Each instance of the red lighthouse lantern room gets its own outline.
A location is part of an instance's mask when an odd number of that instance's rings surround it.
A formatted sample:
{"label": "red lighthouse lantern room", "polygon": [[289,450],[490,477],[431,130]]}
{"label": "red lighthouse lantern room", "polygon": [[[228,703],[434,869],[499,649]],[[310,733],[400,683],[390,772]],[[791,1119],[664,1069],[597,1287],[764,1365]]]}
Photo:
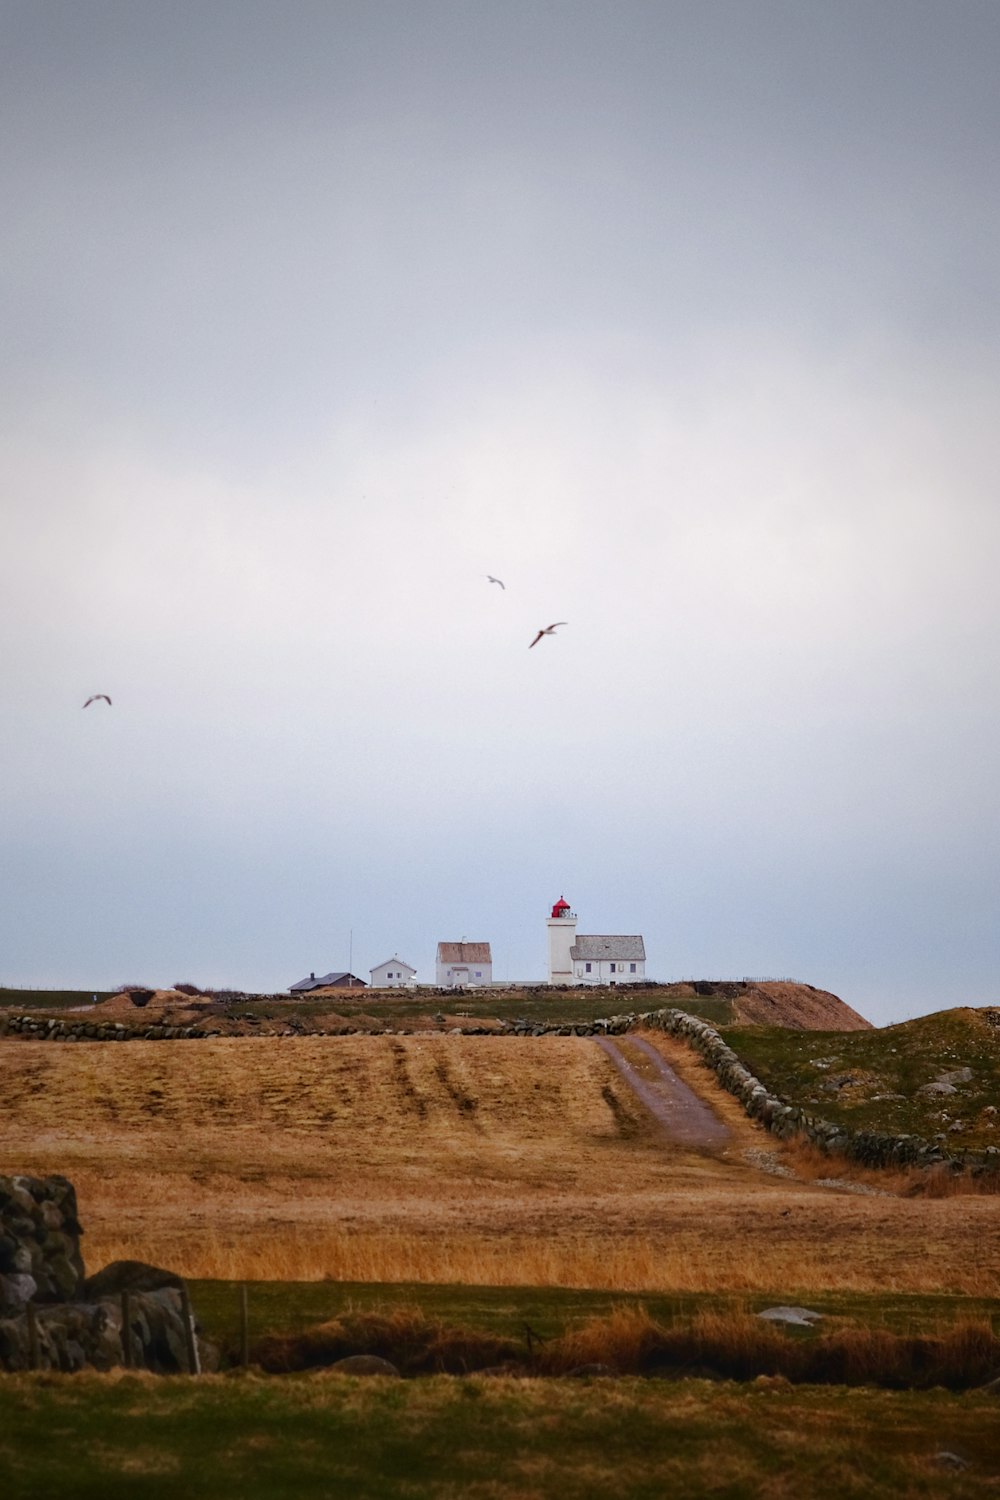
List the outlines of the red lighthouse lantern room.
{"label": "red lighthouse lantern room", "polygon": [[552,908],[551,918],[563,918],[571,909],[569,903],[561,896],[559,900]]}

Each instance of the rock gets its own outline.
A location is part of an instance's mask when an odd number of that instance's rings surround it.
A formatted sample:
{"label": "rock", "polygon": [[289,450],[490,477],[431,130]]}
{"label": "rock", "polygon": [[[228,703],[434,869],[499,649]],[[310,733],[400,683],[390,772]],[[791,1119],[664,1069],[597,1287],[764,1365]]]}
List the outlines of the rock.
{"label": "rock", "polygon": [[389,1361],[377,1356],[361,1354],[343,1357],[327,1367],[330,1371],[339,1374],[354,1376],[378,1376],[396,1378],[401,1378],[399,1369]]}
{"label": "rock", "polygon": [[957,1088],[951,1083],[940,1080],[925,1084],[917,1090],[918,1093],[931,1096],[944,1096],[953,1095],[958,1092]]}
{"label": "rock", "polygon": [[175,1273],[143,1262],[131,1260],[123,1260],[110,1263],[84,1281],[80,1291],[86,1300],[96,1301],[119,1295],[122,1291],[137,1292],[154,1292],[164,1288],[180,1288],[183,1280]]}
{"label": "rock", "polygon": [[965,1066],[957,1069],[940,1073],[937,1080],[939,1082],[954,1085],[972,1081],[973,1075],[971,1068]]}
{"label": "rock", "polygon": [[941,1450],[934,1454],[933,1462],[940,1468],[955,1472],[966,1470],[969,1466],[968,1461],[952,1451],[946,1450]]}
{"label": "rock", "polygon": [[785,1325],[811,1327],[816,1320],[822,1318],[823,1314],[802,1307],[788,1306],[778,1306],[758,1312],[757,1317],[764,1320]]}
{"label": "rock", "polygon": [[10,1274],[0,1275],[0,1313],[7,1317],[19,1314],[34,1297],[38,1289],[36,1280],[29,1273],[15,1272]]}

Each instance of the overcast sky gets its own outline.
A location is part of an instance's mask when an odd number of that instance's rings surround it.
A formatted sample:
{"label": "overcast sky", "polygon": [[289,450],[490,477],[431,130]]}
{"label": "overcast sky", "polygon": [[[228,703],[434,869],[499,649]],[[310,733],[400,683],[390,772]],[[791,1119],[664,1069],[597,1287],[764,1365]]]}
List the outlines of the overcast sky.
{"label": "overcast sky", "polygon": [[[368,968],[397,952],[430,979],[438,939],[491,940],[498,978],[543,975],[548,907],[564,893],[587,933],[642,932],[652,977],[792,976],[835,991],[876,1022],[1000,997],[998,706],[1000,263],[1000,5],[992,0],[272,0],[6,0],[0,6],[0,501],[0,983],[85,987],[182,981],[281,989],[314,969]],[[539,625],[570,622],[528,652]]]}

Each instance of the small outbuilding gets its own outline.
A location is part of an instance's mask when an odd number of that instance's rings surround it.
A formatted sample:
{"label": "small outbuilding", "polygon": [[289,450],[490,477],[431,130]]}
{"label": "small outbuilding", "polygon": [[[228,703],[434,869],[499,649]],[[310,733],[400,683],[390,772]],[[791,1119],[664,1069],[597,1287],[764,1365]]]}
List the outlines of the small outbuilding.
{"label": "small outbuilding", "polygon": [[403,987],[416,975],[417,970],[394,955],[392,958],[373,968],[370,971],[371,988],[384,988]]}
{"label": "small outbuilding", "polygon": [[308,977],[289,986],[289,994],[303,994],[321,988],[333,987],[354,988],[367,988],[367,982],[347,971],[338,971],[319,976],[312,972]]}

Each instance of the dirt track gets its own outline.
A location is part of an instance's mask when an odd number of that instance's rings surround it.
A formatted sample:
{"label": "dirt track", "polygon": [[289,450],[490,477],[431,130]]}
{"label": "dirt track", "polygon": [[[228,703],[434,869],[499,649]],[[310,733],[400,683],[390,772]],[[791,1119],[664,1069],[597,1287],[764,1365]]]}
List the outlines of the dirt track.
{"label": "dirt track", "polygon": [[[731,1140],[731,1131],[713,1111],[676,1073],[648,1042],[639,1037],[630,1037],[626,1044],[610,1038],[596,1038],[597,1045],[608,1055],[639,1099],[659,1122],[673,1141],[688,1148],[716,1149]],[[634,1061],[624,1054],[626,1049],[640,1056]]]}

